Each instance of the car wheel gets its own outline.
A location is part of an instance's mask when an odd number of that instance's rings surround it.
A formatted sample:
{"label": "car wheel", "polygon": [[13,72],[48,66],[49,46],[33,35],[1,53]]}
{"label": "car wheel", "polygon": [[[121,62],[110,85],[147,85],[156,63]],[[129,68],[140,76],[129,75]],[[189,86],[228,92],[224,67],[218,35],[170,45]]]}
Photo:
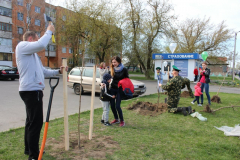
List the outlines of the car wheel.
{"label": "car wheel", "polygon": [[11,78],[12,81],[16,80],[14,79],[16,78]]}
{"label": "car wheel", "polygon": [[74,92],[77,96],[78,95],[80,94],[80,87],[81,89],[81,93],[82,95],[84,93],[83,88],[83,86],[82,88],[80,84],[75,84],[74,87]]}

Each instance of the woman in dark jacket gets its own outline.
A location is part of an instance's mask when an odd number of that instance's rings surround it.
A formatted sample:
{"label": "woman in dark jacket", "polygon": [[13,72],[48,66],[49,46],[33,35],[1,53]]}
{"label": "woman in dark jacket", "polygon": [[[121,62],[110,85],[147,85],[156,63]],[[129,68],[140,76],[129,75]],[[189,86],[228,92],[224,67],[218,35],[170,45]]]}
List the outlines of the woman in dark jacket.
{"label": "woman in dark jacket", "polygon": [[[119,123],[120,122],[120,125],[121,127],[125,125],[125,122],[124,122],[122,110],[120,106],[122,97],[121,95],[122,87],[118,88],[118,82],[123,79],[125,78],[129,78],[128,74],[128,70],[122,65],[121,60],[118,56],[114,56],[111,60],[112,65],[111,65],[110,69],[110,73],[113,78],[111,85],[110,93],[111,95],[115,95],[116,97],[115,99],[111,99],[110,104],[111,102],[111,109],[113,113],[115,120],[112,121],[111,124]],[[120,121],[119,120],[120,117]]]}
{"label": "woman in dark jacket", "polygon": [[[206,95],[208,100],[208,104],[211,105],[211,102],[209,92],[210,75],[210,69],[207,68],[207,64],[208,63],[204,62],[202,64],[202,71],[201,69],[200,74],[199,83],[200,81],[202,85],[201,86],[201,92],[203,93],[203,89],[205,88]],[[203,94],[201,96],[201,104],[203,104]]]}

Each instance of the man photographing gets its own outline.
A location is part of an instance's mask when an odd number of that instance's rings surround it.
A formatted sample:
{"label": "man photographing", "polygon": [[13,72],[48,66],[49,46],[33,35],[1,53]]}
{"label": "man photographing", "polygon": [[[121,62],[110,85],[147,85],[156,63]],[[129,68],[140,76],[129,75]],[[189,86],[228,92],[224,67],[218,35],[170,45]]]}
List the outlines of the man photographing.
{"label": "man photographing", "polygon": [[[16,48],[16,60],[19,73],[19,93],[22,100],[24,101],[26,110],[25,137],[24,135],[25,145],[25,149],[24,153],[29,155],[29,160],[38,159],[39,151],[39,139],[41,130],[43,123],[43,102],[42,100],[43,96],[43,92],[42,92],[45,87],[44,80],[44,75],[49,77],[54,76],[62,72],[64,68],[61,65],[60,70],[48,70],[44,68],[39,57],[37,53],[42,50],[47,46],[50,39],[55,30],[54,25],[49,25],[44,35],[39,39],[37,34],[32,31],[27,31],[23,36],[23,41],[18,44]],[[67,71],[68,67],[65,68]]]}

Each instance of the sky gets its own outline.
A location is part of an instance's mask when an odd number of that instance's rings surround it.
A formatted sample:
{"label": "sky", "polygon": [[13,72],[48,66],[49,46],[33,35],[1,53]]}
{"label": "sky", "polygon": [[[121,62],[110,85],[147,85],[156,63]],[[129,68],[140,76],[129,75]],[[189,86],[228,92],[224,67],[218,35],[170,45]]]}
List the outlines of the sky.
{"label": "sky", "polygon": [[[187,18],[201,18],[201,19],[205,17],[208,18],[210,17],[210,21],[214,24],[218,24],[224,21],[228,28],[234,30],[232,31],[236,32],[240,31],[240,20],[239,21],[240,13],[240,0],[169,0],[169,2],[173,5],[175,14],[178,15],[178,19],[179,21],[184,20]],[[236,47],[236,53],[237,51],[240,55],[240,32],[239,32],[237,36]],[[64,4],[64,0],[51,0],[54,1],[54,5],[58,5],[63,6]],[[234,39],[232,41],[232,51],[234,51]],[[110,0],[115,2],[116,3],[123,1],[121,0]],[[233,32],[233,36],[234,38],[234,33]],[[95,0],[98,1],[100,0]]]}

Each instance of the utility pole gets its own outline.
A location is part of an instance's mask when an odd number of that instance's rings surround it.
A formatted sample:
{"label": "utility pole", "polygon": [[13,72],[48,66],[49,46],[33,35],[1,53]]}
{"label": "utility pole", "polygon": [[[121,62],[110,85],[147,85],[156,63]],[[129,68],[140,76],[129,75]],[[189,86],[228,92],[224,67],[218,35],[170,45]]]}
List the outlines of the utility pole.
{"label": "utility pole", "polygon": [[237,37],[237,33],[239,33],[240,31],[236,32],[235,33],[235,38],[234,49],[233,60],[233,64],[232,77],[234,82],[235,73],[234,75],[235,63],[236,47],[236,43]]}

